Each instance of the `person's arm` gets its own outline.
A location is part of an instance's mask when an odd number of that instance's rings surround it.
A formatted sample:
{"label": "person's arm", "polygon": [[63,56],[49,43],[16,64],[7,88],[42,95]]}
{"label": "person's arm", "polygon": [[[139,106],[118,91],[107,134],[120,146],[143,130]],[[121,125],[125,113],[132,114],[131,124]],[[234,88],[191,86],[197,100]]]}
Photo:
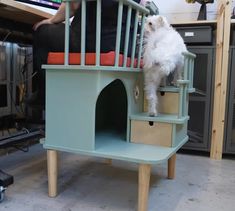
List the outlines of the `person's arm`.
{"label": "person's arm", "polygon": [[[33,26],[33,29],[36,31],[39,26],[46,24],[53,24],[62,23],[65,19],[65,3],[62,3],[59,8],[55,15],[48,19],[43,20],[37,23]],[[75,12],[79,7],[79,3],[71,3],[70,13],[70,17],[74,16]]]}

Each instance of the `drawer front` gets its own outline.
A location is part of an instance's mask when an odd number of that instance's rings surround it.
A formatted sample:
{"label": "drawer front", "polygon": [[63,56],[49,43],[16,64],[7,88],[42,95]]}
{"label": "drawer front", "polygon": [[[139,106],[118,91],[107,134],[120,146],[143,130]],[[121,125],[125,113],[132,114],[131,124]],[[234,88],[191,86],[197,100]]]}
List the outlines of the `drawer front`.
{"label": "drawer front", "polygon": [[[179,106],[179,93],[164,92],[164,94],[163,94],[160,92],[158,92],[158,109],[158,113],[165,114],[169,114],[176,115],[178,114]],[[144,101],[144,112],[147,112],[148,103],[146,99]]]}
{"label": "drawer front", "polygon": [[132,120],[131,123],[131,142],[145,144],[156,145],[160,146],[171,147],[172,145],[172,124],[164,123],[153,122],[152,126],[148,121],[144,121]]}
{"label": "drawer front", "polygon": [[211,44],[212,42],[212,28],[207,26],[203,27],[177,27],[175,28],[179,33],[182,37],[183,38],[185,43],[188,44],[200,43],[204,43]]}

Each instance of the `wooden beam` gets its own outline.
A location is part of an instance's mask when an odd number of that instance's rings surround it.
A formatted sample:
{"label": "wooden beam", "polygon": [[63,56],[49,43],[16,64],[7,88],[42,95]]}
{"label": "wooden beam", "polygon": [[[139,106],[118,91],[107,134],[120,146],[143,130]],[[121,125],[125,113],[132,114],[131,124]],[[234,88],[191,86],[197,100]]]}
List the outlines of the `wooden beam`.
{"label": "wooden beam", "polygon": [[214,88],[213,121],[212,126],[211,147],[211,151],[210,155],[212,159],[218,159],[216,160],[222,159],[223,146],[224,136],[224,126],[226,105],[227,85],[228,68],[229,54],[230,30],[231,20],[230,15],[231,17],[231,8],[232,0],[219,0],[218,3],[217,31],[216,50],[215,78]]}
{"label": "wooden beam", "polygon": [[169,157],[168,164],[168,179],[174,179],[175,178],[175,174],[176,160],[176,154],[174,154],[170,159]]}
{"label": "wooden beam", "polygon": [[47,156],[48,180],[48,193],[49,197],[56,197],[57,195],[57,183],[58,165],[58,155],[57,151],[53,150],[47,150]]}
{"label": "wooden beam", "polygon": [[147,164],[139,164],[139,179],[138,177],[139,182],[138,187],[138,211],[147,211],[148,209],[148,201],[149,189],[150,181],[151,169],[151,165]]}

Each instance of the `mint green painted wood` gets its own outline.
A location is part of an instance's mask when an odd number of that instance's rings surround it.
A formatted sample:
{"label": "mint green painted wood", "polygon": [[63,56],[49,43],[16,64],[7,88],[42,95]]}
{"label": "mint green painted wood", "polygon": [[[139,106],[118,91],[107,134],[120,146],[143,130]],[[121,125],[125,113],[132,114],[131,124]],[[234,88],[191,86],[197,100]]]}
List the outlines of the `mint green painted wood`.
{"label": "mint green painted wood", "polygon": [[145,121],[160,122],[169,123],[180,124],[184,124],[189,118],[189,116],[185,116],[180,118],[178,118],[178,115],[162,114],[158,114],[157,116],[153,117],[148,116],[148,114],[146,113],[137,113],[139,114],[134,114],[130,116],[130,119],[133,120],[140,120]]}
{"label": "mint green painted wood", "polygon": [[65,4],[66,4],[65,8],[66,7],[65,24],[66,22],[65,27],[65,48],[64,61],[65,63],[63,64],[68,65],[69,63],[69,33],[70,17],[70,2],[66,2]]}
{"label": "mint green painted wood", "polygon": [[178,114],[178,118],[182,118],[183,114],[183,92],[184,94],[183,90],[184,92],[183,88],[183,84],[179,84],[179,91],[180,89],[179,95],[179,99]]}
{"label": "mint green painted wood", "polygon": [[184,66],[184,70],[183,79],[186,80],[188,79],[189,63],[189,59],[186,57],[185,56]]}
{"label": "mint green painted wood", "polygon": [[187,91],[186,84],[182,85],[184,86],[183,93],[183,104],[184,102],[183,107],[183,114],[184,116],[188,115],[188,112],[187,108],[188,104],[187,99],[188,94]]}
{"label": "mint green painted wood", "polygon": [[82,0],[81,7],[82,14],[81,15],[81,66],[84,66],[85,64],[85,53],[86,41],[85,43],[86,39],[86,0]]}
{"label": "mint green painted wood", "polygon": [[[165,86],[167,87],[160,87],[159,86],[158,91],[163,92],[169,92],[178,93],[179,91],[179,87],[169,86]],[[195,88],[189,88],[187,89],[188,93],[192,93],[195,92]]]}
{"label": "mint green painted wood", "polygon": [[172,146],[175,147],[181,144],[182,140],[185,140],[183,139],[188,138],[187,133],[187,122],[183,124],[174,124],[173,127],[173,133],[174,135],[172,141]]}
{"label": "mint green painted wood", "polygon": [[143,43],[144,28],[145,18],[145,17],[142,13],[141,22],[141,27],[140,38],[139,49],[138,56],[138,60],[137,67],[140,68],[141,60],[142,51]]}
{"label": "mint green painted wood", "polygon": [[188,137],[183,140],[181,140],[180,144],[176,147],[165,147],[149,145],[130,143],[126,142],[118,137],[113,136],[106,133],[104,134],[99,134],[96,138],[97,147],[95,151],[77,149],[73,149],[65,147],[55,147],[45,142],[44,147],[48,149],[63,151],[74,153],[105,158],[121,160],[130,162],[150,164],[158,164],[166,161],[182,147],[187,141]]}
{"label": "mint green painted wood", "polygon": [[64,65],[42,65],[42,68],[47,69],[49,69],[53,71],[62,70],[66,68],[66,69],[71,71],[84,70],[92,70],[97,71],[99,70],[113,72],[113,71],[118,72],[142,72],[144,71],[140,68],[121,67],[109,66],[103,66],[85,65],[84,66],[78,65],[69,65],[65,67]]}
{"label": "mint green painted wood", "polygon": [[127,61],[128,50],[129,44],[130,29],[131,17],[132,10],[131,6],[128,6],[128,12],[126,24],[126,30],[125,39],[124,54],[124,58],[123,67],[126,67]]}
{"label": "mint green painted wood", "polygon": [[101,34],[101,0],[97,0],[97,7],[96,14],[97,12],[96,23],[96,66],[99,66],[100,64],[100,50]]}
{"label": "mint green painted wood", "polygon": [[191,58],[190,62],[191,60],[190,65],[190,76],[189,80],[190,82],[189,89],[192,88],[193,88],[193,83],[194,77],[193,79],[194,75],[194,58]]}
{"label": "mint green painted wood", "polygon": [[184,73],[184,80],[189,80],[189,84],[188,89],[193,89],[193,82],[194,66],[194,60],[196,57],[195,55],[189,52],[184,52],[183,54],[185,58]]}
{"label": "mint green painted wood", "polygon": [[[82,3],[81,65],[68,65],[69,57],[69,3],[73,0],[66,0],[66,16],[65,65],[42,65],[46,70],[46,136],[44,146],[47,149],[58,150],[94,156],[140,163],[157,164],[165,161],[173,155],[188,139],[187,133],[188,109],[188,93],[193,91],[193,61],[195,56],[188,52],[183,53],[185,57],[184,80],[177,80],[178,87],[170,87],[158,88],[161,90],[180,93],[180,104],[179,115],[166,115],[160,114],[156,117],[149,117],[146,113],[142,113],[143,97],[143,74],[140,65],[140,61],[143,39],[143,30],[144,16],[141,20],[142,26],[140,37],[140,46],[138,54],[138,63],[137,68],[133,68],[134,62],[137,36],[138,14],[147,15],[149,11],[137,3],[130,0],[120,0],[119,5],[116,49],[115,66],[100,66],[100,46],[101,4],[101,0],[97,0],[96,39],[96,65],[85,65],[85,32],[86,0],[76,0]],[[100,134],[95,130],[96,124],[96,104],[101,92],[116,79],[122,82],[127,98],[127,110],[126,123],[127,127],[126,136],[121,136],[117,133],[104,131]],[[130,128],[131,120],[160,122],[172,124],[173,128],[172,143],[172,147],[160,147],[149,145],[130,143]],[[129,45],[129,34],[126,33],[124,53],[124,67],[118,67],[118,58],[120,50],[120,39],[123,5],[128,5],[128,15],[127,19],[131,17],[131,12],[135,12],[135,20],[132,49],[131,62],[131,67],[126,67],[127,50]],[[126,30],[130,29],[130,24],[127,20]],[[136,90],[140,90],[137,99],[135,96]]]}
{"label": "mint green painted wood", "polygon": [[[145,15],[149,14],[149,10],[131,0],[119,0],[118,18],[116,43],[115,54],[115,65],[117,68],[119,63],[120,41],[122,23],[123,5],[127,5],[132,12],[133,9],[136,13],[134,31],[133,37],[132,56],[131,68],[129,69],[133,69],[135,54],[137,34],[138,18],[138,14],[143,13],[141,14]],[[66,37],[65,42],[65,46],[67,46],[67,48],[65,48],[65,63],[66,67],[68,65],[69,57],[69,21],[69,14],[70,2],[77,1],[75,2],[80,2],[82,10],[81,25],[81,62],[80,66],[86,66],[85,62],[86,30],[85,31],[86,21],[86,1],[91,1],[89,0],[64,0],[64,2],[66,2],[67,7],[66,12],[67,16],[66,17],[66,26],[65,35]],[[103,0],[92,0],[97,2],[97,13],[96,22],[97,26],[96,31],[96,66],[99,67],[100,63],[100,40],[101,32],[100,34],[101,27],[100,29],[101,21],[101,1]],[[124,57],[124,68],[126,65],[126,57]],[[125,46],[126,50],[128,47],[128,43],[125,43],[126,47]],[[143,37],[140,41],[140,43],[143,43]],[[139,47],[142,49],[142,46]],[[129,29],[130,27],[127,26]],[[88,66],[87,69],[89,69]],[[130,15],[132,14],[127,14]],[[126,53],[127,55],[127,50]],[[138,68],[139,70],[139,65]]]}
{"label": "mint green painted wood", "polygon": [[[134,71],[129,68],[89,66],[90,70],[87,70],[88,66],[69,66],[66,68],[62,65],[46,65],[47,73],[47,105],[46,110],[50,111],[46,116],[47,125],[46,128],[47,134],[44,146],[49,149],[63,150],[72,152],[88,154],[96,156],[103,156],[109,158],[124,159],[121,152],[111,156],[109,151],[100,153],[97,151],[100,145],[97,141],[97,135],[95,132],[95,105],[100,92],[115,79],[119,79],[123,82],[126,89],[128,101],[127,130],[127,138],[121,142],[128,143],[130,139],[130,120],[136,120],[162,122],[173,124],[172,149],[172,154],[184,142],[188,139],[186,127],[189,117],[185,115],[180,118],[176,115],[162,115],[160,114],[156,117],[150,117],[146,114],[141,113],[143,101],[143,74],[139,71]],[[183,91],[183,95],[188,96],[188,90],[185,88],[189,85],[189,80],[178,80],[179,85]],[[139,99],[135,101],[133,88],[138,86],[140,91]],[[136,159],[130,151],[130,156],[125,159],[136,163]],[[188,101],[188,97],[181,99],[182,104],[186,104],[185,108],[187,108]],[[110,142],[114,144],[109,146],[111,148],[124,143],[119,143],[113,142],[110,138]],[[145,153],[142,153],[142,157],[138,158],[138,162],[144,162]],[[160,162],[158,160],[146,162]],[[104,147],[103,150],[108,148]]]}
{"label": "mint green painted wood", "polygon": [[118,16],[117,27],[116,40],[115,55],[115,65],[116,67],[119,65],[119,61],[120,45],[121,34],[122,26],[122,20],[123,8],[123,4],[122,0],[119,1],[118,12]]}
{"label": "mint green painted wood", "polygon": [[135,113],[141,113],[143,101],[143,93],[141,92],[138,101],[135,100],[133,88],[138,85],[139,89],[143,91],[143,81],[141,76],[140,78],[141,73],[121,72],[95,71],[83,71],[79,70],[75,71],[69,71],[66,69],[54,71],[56,70],[47,69],[46,74],[46,124],[46,143],[55,147],[65,147],[80,150],[95,150],[95,114],[97,98],[102,90],[113,81],[117,79],[122,81],[126,90],[128,100],[127,117],[127,124],[129,124],[129,116]]}
{"label": "mint green painted wood", "polygon": [[135,67],[134,66],[134,61],[136,49],[137,32],[138,26],[138,21],[139,11],[137,10],[135,14],[134,30],[133,33],[132,46],[131,61],[131,68]]}

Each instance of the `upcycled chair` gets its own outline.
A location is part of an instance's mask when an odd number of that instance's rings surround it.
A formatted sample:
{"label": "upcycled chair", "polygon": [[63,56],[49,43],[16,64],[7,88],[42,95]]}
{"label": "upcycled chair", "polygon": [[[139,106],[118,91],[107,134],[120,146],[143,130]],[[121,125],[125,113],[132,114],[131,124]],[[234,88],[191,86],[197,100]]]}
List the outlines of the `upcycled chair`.
{"label": "upcycled chair", "polygon": [[[182,80],[178,80],[178,87],[163,87],[159,89],[159,108],[160,114],[156,117],[150,117],[144,112],[143,73],[141,66],[141,58],[145,17],[150,11],[131,0],[119,0],[117,23],[116,47],[115,52],[100,53],[101,19],[101,0],[97,0],[96,35],[96,53],[85,53],[85,30],[81,31],[81,53],[69,53],[69,9],[71,0],[66,0],[66,16],[65,53],[49,53],[48,65],[42,65],[46,70],[46,136],[43,147],[47,149],[48,163],[48,180],[49,196],[54,198],[57,194],[57,151],[63,151],[111,159],[122,160],[139,164],[139,184],[138,211],[147,211],[151,165],[162,163],[168,159],[168,178],[173,179],[175,174],[176,151],[188,140],[187,132],[188,110],[188,94],[193,91],[193,64],[195,56],[188,52],[184,52],[185,62]],[[123,5],[128,6],[124,53],[120,55],[120,38],[121,34]],[[82,9],[82,29],[85,29],[86,22],[85,18],[86,10],[86,0],[80,0]],[[131,12],[135,12],[134,33],[130,35]],[[133,41],[131,57],[128,56],[129,35],[133,37]],[[136,53],[136,46],[137,36],[139,40],[139,49]],[[139,35],[137,30],[139,19],[141,28]]]}

